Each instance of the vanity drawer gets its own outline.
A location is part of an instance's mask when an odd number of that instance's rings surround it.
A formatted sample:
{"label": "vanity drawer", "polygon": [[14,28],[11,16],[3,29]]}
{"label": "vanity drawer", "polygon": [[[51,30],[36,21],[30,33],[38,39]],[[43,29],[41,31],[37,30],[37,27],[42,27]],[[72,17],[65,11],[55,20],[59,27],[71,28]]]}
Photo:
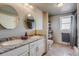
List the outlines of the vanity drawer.
{"label": "vanity drawer", "polygon": [[28,45],[23,45],[25,46],[20,47],[8,52],[1,54],[1,56],[18,56],[24,52],[28,52],[29,48],[28,50]]}

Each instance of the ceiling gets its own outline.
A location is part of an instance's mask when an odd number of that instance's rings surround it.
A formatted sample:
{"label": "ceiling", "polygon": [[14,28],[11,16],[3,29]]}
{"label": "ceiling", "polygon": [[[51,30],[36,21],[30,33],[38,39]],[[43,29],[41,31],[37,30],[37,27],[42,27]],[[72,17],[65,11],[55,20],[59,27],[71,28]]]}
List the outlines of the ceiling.
{"label": "ceiling", "polygon": [[76,10],[77,4],[75,3],[63,3],[65,4],[61,7],[58,7],[56,3],[29,3],[32,5],[36,7],[45,12],[47,12],[51,15],[55,15],[67,13],[74,12]]}

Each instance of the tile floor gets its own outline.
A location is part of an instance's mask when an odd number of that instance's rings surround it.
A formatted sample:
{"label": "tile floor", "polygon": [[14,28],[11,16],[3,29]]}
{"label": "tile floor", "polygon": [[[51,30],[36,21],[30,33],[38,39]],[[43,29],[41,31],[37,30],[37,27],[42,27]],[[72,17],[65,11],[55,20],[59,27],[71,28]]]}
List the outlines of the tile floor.
{"label": "tile floor", "polygon": [[72,48],[71,47],[71,46],[59,44],[53,44],[52,48],[50,48],[45,56],[77,56],[78,55],[78,51],[76,47]]}

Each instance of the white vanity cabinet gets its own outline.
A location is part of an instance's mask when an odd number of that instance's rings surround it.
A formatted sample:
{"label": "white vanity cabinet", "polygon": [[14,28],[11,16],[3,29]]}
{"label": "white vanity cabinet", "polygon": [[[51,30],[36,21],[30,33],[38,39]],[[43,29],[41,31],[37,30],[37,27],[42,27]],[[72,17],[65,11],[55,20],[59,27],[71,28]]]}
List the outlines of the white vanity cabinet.
{"label": "white vanity cabinet", "polygon": [[37,48],[37,42],[36,44],[37,40],[36,42],[30,43],[30,56],[36,56],[37,54],[36,50]]}
{"label": "white vanity cabinet", "polygon": [[29,56],[29,52],[25,52],[22,54],[18,56]]}
{"label": "white vanity cabinet", "polygon": [[40,56],[44,53],[45,53],[45,43],[44,39],[40,39],[42,40],[38,40],[37,43],[37,55]]}
{"label": "white vanity cabinet", "polygon": [[14,49],[8,52],[6,52],[0,55],[1,56],[19,56],[23,54],[24,53],[26,53],[27,57],[29,54],[28,53],[29,51],[28,46],[30,45],[24,45],[24,46],[17,48]]}
{"label": "white vanity cabinet", "polygon": [[41,56],[45,51],[45,43],[44,39],[42,39],[35,42],[31,43],[30,44],[30,56]]}
{"label": "white vanity cabinet", "polygon": [[29,44],[28,43],[25,47],[26,50],[23,49],[22,51],[24,51],[20,54],[18,55],[21,56],[29,56],[30,54],[29,48]]}
{"label": "white vanity cabinet", "polygon": [[27,44],[14,49],[9,51],[2,54],[0,54],[0,56],[41,56],[45,51],[45,43],[44,39],[37,39],[37,40],[30,42]]}

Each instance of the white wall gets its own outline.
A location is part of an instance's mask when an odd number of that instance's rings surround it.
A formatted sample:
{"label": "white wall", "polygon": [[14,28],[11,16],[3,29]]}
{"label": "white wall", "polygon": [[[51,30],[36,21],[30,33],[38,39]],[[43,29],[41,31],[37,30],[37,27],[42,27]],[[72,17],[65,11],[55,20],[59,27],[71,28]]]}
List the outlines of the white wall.
{"label": "white wall", "polygon": [[[19,17],[18,21],[19,20],[17,27],[15,28],[17,29],[9,30],[5,29],[0,31],[0,38],[4,38],[13,36],[17,36],[24,35],[25,31],[29,31],[28,30],[24,28],[24,26],[23,21],[25,17],[28,13],[32,13],[32,14],[35,18],[35,20],[39,20],[37,19],[41,20],[39,24],[42,22],[42,12],[40,10],[36,9],[33,10],[27,7],[25,7],[21,4],[6,4],[12,6],[13,7],[17,10]],[[39,28],[37,24],[37,28],[38,27],[37,29]],[[40,25],[41,27],[42,30],[42,25]]]}
{"label": "white wall", "polygon": [[56,42],[61,43],[62,42],[61,37],[60,24],[60,17],[58,16],[52,16],[51,18],[50,16],[52,30],[53,30],[53,40]]}

